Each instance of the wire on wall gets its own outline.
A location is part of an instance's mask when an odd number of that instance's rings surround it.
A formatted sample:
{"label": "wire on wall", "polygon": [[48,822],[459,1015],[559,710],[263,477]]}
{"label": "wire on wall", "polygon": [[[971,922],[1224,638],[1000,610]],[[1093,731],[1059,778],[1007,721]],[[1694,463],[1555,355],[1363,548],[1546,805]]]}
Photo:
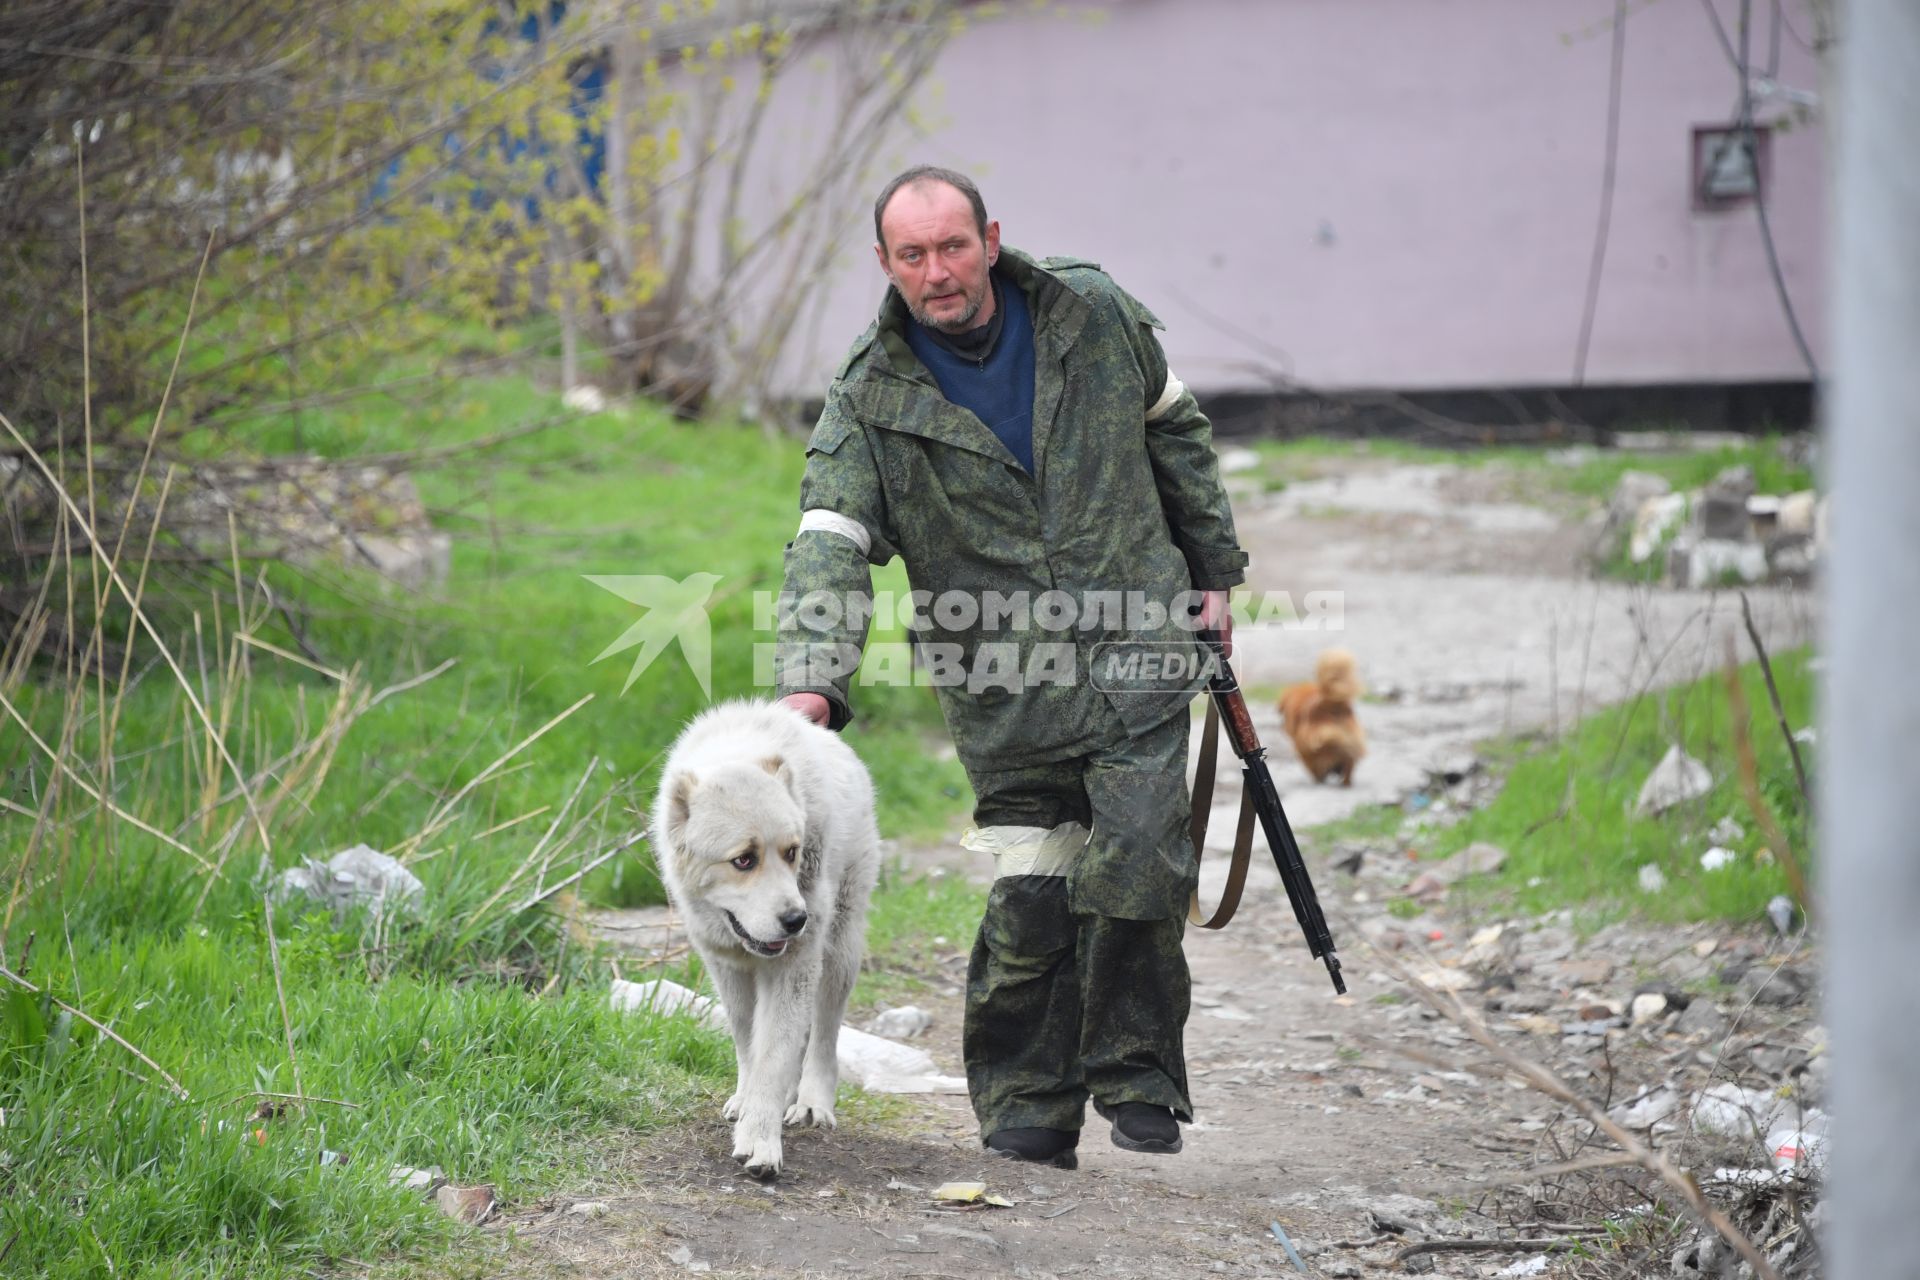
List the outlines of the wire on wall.
{"label": "wire on wall", "polygon": [[[1783,273],[1771,228],[1765,188],[1760,171],[1752,89],[1752,77],[1748,51],[1751,20],[1751,0],[1741,0],[1738,50],[1729,38],[1713,0],[1701,0],[1722,50],[1739,79],[1739,97],[1736,118],[1750,171],[1755,177],[1753,202],[1774,287],[1791,335],[1812,379],[1818,382],[1820,371],[1803,331]],[[1785,21],[1780,0],[1772,0],[1775,21],[1773,31],[1774,47],[1769,57],[1776,62],[1770,80],[1777,72],[1778,34]]]}
{"label": "wire on wall", "polygon": [[1627,0],[1616,0],[1611,61],[1606,143],[1599,212],[1580,329],[1573,366],[1572,386],[1583,385],[1609,235],[1616,174],[1627,5]]}

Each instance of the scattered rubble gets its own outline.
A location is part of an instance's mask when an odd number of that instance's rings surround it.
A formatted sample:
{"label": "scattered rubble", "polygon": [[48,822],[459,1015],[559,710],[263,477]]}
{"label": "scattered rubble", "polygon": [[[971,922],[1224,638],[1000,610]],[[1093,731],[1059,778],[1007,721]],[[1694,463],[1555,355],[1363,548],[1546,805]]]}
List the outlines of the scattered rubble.
{"label": "scattered rubble", "polygon": [[1623,472],[1606,507],[1599,544],[1601,560],[1623,545],[1632,564],[1646,564],[1661,556],[1665,583],[1677,587],[1707,587],[1729,582],[1806,581],[1815,573],[1827,547],[1827,500],[1811,490],[1776,496],[1756,493],[1754,475],[1748,466],[1729,467],[1702,489],[1676,493],[1662,476],[1636,471]]}
{"label": "scattered rubble", "polygon": [[[1489,1029],[1605,1107],[1615,1122],[1645,1138],[1693,1176],[1753,1238],[1808,1252],[1810,1237],[1781,1204],[1817,1205],[1829,1130],[1821,1107],[1828,1067],[1825,1032],[1811,1024],[1817,970],[1812,952],[1760,928],[1621,921],[1583,936],[1572,911],[1468,920],[1394,919],[1395,889],[1434,891],[1423,907],[1441,903],[1454,874],[1490,853],[1443,863],[1408,862],[1402,837],[1383,842],[1349,840],[1333,852],[1346,873],[1337,883],[1356,907],[1356,930],[1382,952],[1407,952],[1409,974],[1483,1012]],[[1557,1164],[1595,1138],[1583,1120],[1531,1090],[1508,1094],[1471,1066],[1472,1040],[1423,1001],[1386,1004],[1387,1033],[1357,1069],[1394,1073],[1348,1081],[1326,1062],[1310,1068],[1328,1076],[1328,1106],[1451,1109],[1488,1115],[1487,1150],[1514,1149],[1514,1168]],[[1552,1221],[1638,1224],[1610,1229],[1614,1245],[1576,1273],[1586,1278],[1667,1275],[1677,1251],[1692,1257],[1720,1258],[1656,1182],[1638,1172],[1575,1173],[1514,1192],[1513,1210]],[[1495,1253],[1463,1266],[1464,1235],[1502,1236],[1414,1221],[1415,1231],[1398,1231],[1391,1213],[1373,1217],[1358,1209],[1351,1235],[1378,1241],[1450,1239],[1445,1251],[1408,1257],[1392,1265],[1409,1272],[1490,1276],[1519,1262]],[[1394,1250],[1344,1252],[1368,1274],[1388,1266]],[[1711,833],[1730,844],[1747,836],[1734,819],[1722,817]],[[1202,1072],[1211,1083],[1268,1080],[1251,1065],[1232,1076]],[[1737,1258],[1726,1269],[1671,1272],[1687,1280],[1733,1276]],[[1667,873],[1649,862],[1648,879],[1664,889]],[[1510,1246],[1552,1230],[1504,1236]],[[1439,1055],[1465,1070],[1434,1069]],[[1800,1268],[1782,1274],[1807,1280],[1816,1273]]]}
{"label": "scattered rubble", "polygon": [[1504,848],[1485,842],[1476,842],[1444,859],[1420,864],[1420,871],[1404,886],[1403,891],[1410,898],[1430,904],[1442,900],[1453,886],[1468,876],[1495,874],[1504,866],[1508,856]]}
{"label": "scattered rubble", "polygon": [[168,507],[170,532],[194,552],[224,563],[234,536],[244,549],[306,566],[333,565],[375,569],[395,589],[420,590],[444,586],[451,569],[452,537],[433,527],[413,477],[383,465],[295,455],[256,459],[199,461],[177,481]]}

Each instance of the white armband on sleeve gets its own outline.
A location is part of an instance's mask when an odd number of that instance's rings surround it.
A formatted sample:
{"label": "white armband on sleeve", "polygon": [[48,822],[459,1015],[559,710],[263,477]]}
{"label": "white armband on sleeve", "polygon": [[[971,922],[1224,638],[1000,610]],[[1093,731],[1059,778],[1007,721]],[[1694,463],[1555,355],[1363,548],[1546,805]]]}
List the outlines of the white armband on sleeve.
{"label": "white armband on sleeve", "polygon": [[1186,392],[1186,387],[1169,369],[1165,386],[1156,402],[1146,411],[1146,422],[1156,422],[1168,415]]}
{"label": "white armband on sleeve", "polygon": [[811,530],[831,533],[847,539],[855,544],[863,556],[867,555],[871,547],[871,537],[867,529],[860,522],[829,509],[815,508],[804,511],[797,533],[804,533]]}

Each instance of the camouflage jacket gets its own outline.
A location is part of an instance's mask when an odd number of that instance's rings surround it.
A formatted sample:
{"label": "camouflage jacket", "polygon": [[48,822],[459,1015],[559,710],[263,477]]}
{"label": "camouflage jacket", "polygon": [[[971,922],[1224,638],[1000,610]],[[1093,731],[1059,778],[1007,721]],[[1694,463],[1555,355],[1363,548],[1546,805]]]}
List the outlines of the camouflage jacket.
{"label": "camouflage jacket", "polygon": [[1238,547],[1206,416],[1170,370],[1154,331],[1161,323],[1092,263],[1074,259],[1036,260],[1003,247],[996,269],[1025,292],[1035,327],[1034,473],[1029,474],[977,416],[950,403],[907,344],[905,300],[889,288],[878,321],[856,342],[833,382],[807,448],[800,532],[787,548],[775,678],[778,696],[807,690],[827,697],[835,730],[850,720],[849,691],[870,621],[857,602],[871,601],[871,566],[903,558],[914,595],[893,613],[909,623],[922,660],[912,679],[935,685],[961,761],[971,769],[1019,767],[1082,755],[1157,726],[1183,710],[1204,680],[1184,611],[1196,592],[1243,582],[1248,556]]}

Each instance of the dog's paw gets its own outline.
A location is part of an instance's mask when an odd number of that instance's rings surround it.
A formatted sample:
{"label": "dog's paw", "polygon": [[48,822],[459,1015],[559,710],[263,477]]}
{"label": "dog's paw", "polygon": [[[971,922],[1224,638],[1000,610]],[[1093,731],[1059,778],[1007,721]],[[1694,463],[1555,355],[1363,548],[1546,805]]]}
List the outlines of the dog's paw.
{"label": "dog's paw", "polygon": [[735,1134],[733,1155],[735,1160],[743,1164],[747,1175],[761,1181],[769,1181],[777,1177],[781,1171],[783,1158],[782,1143],[777,1131],[771,1135],[751,1135],[737,1127]]}
{"label": "dog's paw", "polygon": [[803,1091],[800,1099],[790,1106],[785,1115],[784,1122],[788,1127],[817,1127],[836,1128],[837,1122],[831,1098],[811,1098]]}
{"label": "dog's paw", "polygon": [[736,1093],[727,1100],[723,1107],[723,1118],[730,1123],[738,1120],[741,1114],[743,1106],[743,1097],[742,1093]]}

